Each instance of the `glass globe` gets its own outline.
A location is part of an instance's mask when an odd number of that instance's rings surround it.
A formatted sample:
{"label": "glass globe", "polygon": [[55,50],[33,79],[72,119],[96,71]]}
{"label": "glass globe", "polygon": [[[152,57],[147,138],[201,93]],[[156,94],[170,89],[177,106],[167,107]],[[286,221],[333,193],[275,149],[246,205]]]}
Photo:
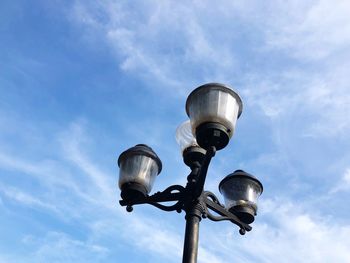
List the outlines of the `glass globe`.
{"label": "glass globe", "polygon": [[198,146],[197,142],[195,138],[192,133],[190,121],[189,119],[178,126],[176,130],[176,134],[175,136],[176,140],[180,147],[182,153],[187,148],[193,146]]}

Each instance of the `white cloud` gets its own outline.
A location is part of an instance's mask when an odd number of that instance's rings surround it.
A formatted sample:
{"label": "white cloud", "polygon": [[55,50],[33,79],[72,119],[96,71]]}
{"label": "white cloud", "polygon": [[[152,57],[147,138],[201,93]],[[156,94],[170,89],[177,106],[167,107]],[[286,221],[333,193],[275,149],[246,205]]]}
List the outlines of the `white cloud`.
{"label": "white cloud", "polygon": [[[350,97],[348,91],[350,83],[350,78],[348,73],[350,53],[350,20],[348,19],[350,7],[348,0],[335,2],[323,0],[319,1],[273,2],[267,5],[266,9],[270,15],[263,17],[259,15],[251,20],[256,24],[262,24],[259,28],[264,36],[264,43],[261,53],[270,55],[272,61],[278,61],[275,56],[284,58],[277,73],[274,68],[260,72],[258,68],[247,78],[244,92],[250,102],[262,108],[266,115],[272,119],[287,120],[299,119],[303,118],[308,121],[298,121],[302,135],[316,138],[321,137],[347,136],[350,126],[349,116],[350,112]],[[260,15],[262,10],[259,5],[255,5],[255,11]],[[245,19],[251,19],[248,15]]]}
{"label": "white cloud", "polygon": [[[321,60],[333,55],[339,55],[339,51],[343,52],[348,49],[350,42],[350,22],[348,18],[350,7],[349,1],[344,0],[336,2],[325,0],[320,1],[299,1],[297,3],[289,3],[281,2],[274,11],[278,11],[285,15],[279,16],[275,15],[273,20],[269,21],[268,30],[268,41],[272,48],[277,48],[289,51],[301,60],[309,59],[314,60]],[[305,4],[300,3],[305,2]]]}
{"label": "white cloud", "polygon": [[347,168],[342,177],[338,183],[330,190],[330,194],[334,194],[343,191],[349,191],[350,189],[350,168]]}
{"label": "white cloud", "polygon": [[[116,55],[121,68],[152,83],[152,88],[169,89],[184,96],[195,86],[206,81],[215,81],[233,83],[240,81],[248,101],[261,108],[267,116],[274,119],[280,117],[301,118],[306,114],[314,118],[310,123],[303,122],[302,133],[306,136],[336,136],[340,134],[346,134],[349,129],[350,99],[347,91],[350,81],[347,71],[348,65],[350,34],[350,23],[348,17],[349,1],[340,1],[336,4],[330,1],[267,2],[263,5],[256,1],[238,1],[233,4],[224,0],[220,5],[209,1],[204,2],[166,3],[151,2],[135,7],[131,10],[129,5],[114,1],[107,1],[99,4],[88,2],[77,2],[72,13],[76,22],[89,30],[89,34],[107,42]],[[274,63],[281,63],[281,68],[277,74],[275,68],[254,67],[254,57],[268,57]],[[277,62],[281,58],[296,57],[302,64],[298,65],[288,60]],[[249,43],[245,44],[246,39],[242,32],[247,34]],[[253,62],[244,61],[250,56]],[[244,50],[249,45],[249,51]],[[242,51],[248,54],[241,55]]]}
{"label": "white cloud", "polygon": [[226,260],[233,260],[240,263],[247,262],[312,262],[335,262],[344,263],[349,262],[350,258],[348,251],[350,245],[350,241],[348,237],[350,233],[350,225],[343,225],[335,224],[331,219],[320,216],[305,208],[302,204],[293,203],[288,200],[265,200],[261,204],[261,208],[257,220],[253,225],[253,230],[244,236],[239,235],[236,228],[230,225],[222,227],[215,226],[209,231],[202,233],[202,236],[206,235],[210,240],[207,245],[212,248],[216,248],[215,252]]}
{"label": "white cloud", "polygon": [[[95,144],[86,132],[84,123],[74,122],[63,133],[59,133],[59,140],[63,146],[62,155],[68,162],[61,161],[56,163],[52,160],[38,163],[24,161],[19,158],[1,153],[1,169],[23,172],[37,180],[44,183],[44,188],[36,189],[35,193],[27,192],[23,189],[4,184],[0,185],[0,192],[6,197],[30,208],[54,213],[58,219],[64,222],[67,218],[71,224],[78,224],[87,228],[86,237],[83,241],[70,237],[68,233],[49,232],[44,238],[28,235],[23,238],[24,244],[28,247],[35,247],[36,251],[32,256],[34,262],[43,262],[47,259],[51,262],[96,261],[108,255],[108,249],[100,245],[100,240],[108,240],[113,243],[118,242],[122,239],[126,242],[151,256],[155,255],[168,261],[175,262],[181,259],[183,238],[174,228],[166,229],[167,222],[160,218],[157,223],[146,213],[136,215],[125,212],[125,208],[119,207],[118,202],[116,184],[111,181],[112,176],[101,171],[91,157],[86,154],[87,147],[89,143]],[[44,175],[48,174],[57,176],[57,171],[61,171],[60,165],[67,165],[70,163],[78,169],[76,176],[72,177],[62,185],[56,180],[45,180]],[[216,256],[200,248],[208,259],[215,259]],[[65,174],[59,174],[60,179],[65,178]],[[66,190],[62,192],[62,187]],[[185,223],[183,219],[183,228]],[[206,260],[202,262],[210,262]]]}
{"label": "white cloud", "polygon": [[[1,170],[6,171],[6,170],[18,172],[25,180],[34,179],[34,182],[38,183],[40,188],[35,189],[35,193],[28,185],[28,189],[22,189],[26,186],[22,185],[20,188],[14,187],[9,183],[2,185],[1,189],[4,195],[5,195],[13,200],[30,207],[39,207],[48,211],[53,212],[61,217],[61,219],[68,220],[72,218],[81,216],[76,207],[82,208],[81,201],[83,205],[87,203],[93,204],[98,201],[95,196],[91,195],[84,190],[84,182],[75,180],[66,167],[67,164],[58,160],[50,160],[46,159],[36,162],[32,162],[29,160],[23,160],[19,157],[10,155],[6,153],[0,153],[0,166]],[[72,198],[79,200],[79,202],[72,203]]]}
{"label": "white cloud", "polygon": [[[24,238],[27,245],[34,244],[37,249],[34,256],[34,262],[41,262],[48,259],[52,262],[71,262],[75,260],[94,261],[102,259],[109,254],[109,249],[100,244],[99,240],[105,238],[115,243],[121,238],[127,243],[136,247],[151,256],[156,255],[165,260],[173,262],[180,260],[182,253],[183,236],[176,226],[169,226],[166,218],[155,218],[154,214],[143,213],[127,214],[115,206],[117,201],[108,194],[108,183],[110,176],[100,171],[92,158],[85,153],[87,142],[93,143],[86,132],[84,126],[74,122],[60,137],[63,145],[68,147],[61,153],[80,170],[86,176],[85,181],[81,181],[81,176],[71,178],[74,184],[80,184],[85,185],[89,182],[91,187],[86,193],[92,200],[93,196],[97,201],[87,203],[90,208],[86,210],[86,199],[74,199],[75,204],[73,208],[84,215],[84,224],[88,227],[87,238],[83,240],[74,239],[63,233],[51,233],[43,239]],[[210,231],[205,227],[201,227],[201,244],[199,250],[199,262],[225,262],[233,259],[237,262],[273,262],[278,258],[279,262],[325,262],[333,259],[337,262],[346,262],[350,260],[347,251],[349,244],[350,227],[335,224],[328,220],[310,212],[302,204],[296,205],[287,200],[263,200],[258,219],[254,226],[253,231],[241,238],[237,233],[237,229],[227,222],[218,223],[214,226],[210,224]],[[18,163],[18,170],[25,170],[28,174],[41,172],[41,166],[2,156],[2,168],[15,169]],[[31,206],[41,207],[47,209],[46,204],[35,196],[30,196],[20,192],[21,189],[7,188],[6,195]],[[58,205],[62,196],[56,195],[49,201]],[[104,196],[93,194],[107,189],[107,194]],[[101,206],[107,199],[110,203],[101,210]],[[348,171],[343,177],[348,180]],[[203,220],[201,224],[208,224],[207,220]],[[77,217],[75,222],[82,224]],[[184,229],[185,221],[181,225]],[[64,205],[72,205],[71,202]],[[58,186],[54,184],[53,189]]]}
{"label": "white cloud", "polygon": [[165,224],[162,222],[156,222],[144,214],[142,220],[141,220],[133,215],[131,213],[125,223],[133,227],[123,230],[123,237],[129,239],[129,242],[134,244],[140,249],[144,250],[148,250],[148,253],[151,254],[155,253],[172,262],[177,262],[181,258],[182,252],[182,237],[177,233],[158,226]]}
{"label": "white cloud", "polygon": [[40,161],[36,162],[34,161],[24,160],[17,156],[12,155],[4,152],[0,152],[0,167],[5,170],[18,171],[25,174],[33,177],[48,187],[63,187],[70,188],[74,192],[81,196],[85,196],[84,193],[80,192],[77,184],[72,179],[70,175],[69,171],[64,168],[64,164],[60,163],[58,160],[46,159],[44,158]]}
{"label": "white cloud", "polygon": [[[114,199],[114,188],[115,184],[112,179],[113,177],[103,172],[90,160],[84,155],[81,145],[82,143],[86,143],[87,140],[83,131],[81,124],[77,123],[72,123],[66,132],[62,134],[60,139],[63,150],[63,154],[65,157],[67,159],[80,169],[82,173],[88,177],[83,178],[85,179],[89,179],[93,185],[93,192],[96,192],[96,187],[99,193],[99,198],[101,202],[108,206]],[[89,184],[84,180],[84,185]]]}
{"label": "white cloud", "polygon": [[[235,56],[231,49],[233,43],[229,41],[222,41],[207,31],[203,25],[207,23],[207,18],[218,19],[213,17],[212,10],[206,6],[196,2],[183,4],[178,2],[174,3],[170,2],[160,3],[156,1],[150,2],[146,5],[141,5],[131,11],[128,4],[112,1],[107,1],[99,5],[83,2],[77,2],[72,15],[77,23],[86,26],[90,34],[101,37],[108,43],[120,62],[120,68],[133,73],[153,83],[149,86],[154,88],[158,86],[164,89],[169,89],[185,95],[192,85],[199,85],[198,81],[217,80],[225,81],[236,67]],[[221,36],[221,38],[232,38],[233,31],[227,36]]]}
{"label": "white cloud", "polygon": [[[121,234],[125,239],[129,243],[136,246],[150,255],[155,255],[160,256],[168,262],[181,262],[184,238],[180,233],[183,233],[179,229],[175,229],[166,219],[151,217],[147,214],[137,215],[130,214],[124,217],[125,224],[133,227],[123,228]],[[205,263],[218,263],[225,262],[218,255],[207,249],[207,246],[203,246],[201,241],[199,248],[198,262]],[[177,227],[185,228],[185,221],[182,216],[182,224],[178,224]],[[142,217],[142,219],[135,217],[137,216]]]}
{"label": "white cloud", "polygon": [[[350,243],[348,236],[350,232],[350,225],[344,225],[334,224],[332,220],[314,213],[301,205],[285,202],[280,202],[265,200],[271,204],[263,205],[261,211],[265,211],[265,215],[276,222],[272,226],[265,223],[256,225],[252,239],[256,240],[251,245],[256,246],[258,250],[256,254],[267,258],[263,262],[271,262],[274,258],[278,258],[280,262],[328,262],[332,261],[337,262],[348,262],[350,258],[348,250]],[[248,250],[248,241],[245,245]],[[297,250],[297,254],[292,252]],[[270,240],[267,244],[266,240]],[[260,253],[258,252],[260,247]]]}
{"label": "white cloud", "polygon": [[64,233],[58,232],[50,232],[44,237],[26,236],[23,240],[23,244],[34,246],[36,251],[31,255],[29,262],[53,262],[57,263],[70,262],[99,262],[109,253],[109,249],[96,244],[85,241],[80,240],[73,238],[68,235]]}
{"label": "white cloud", "polygon": [[55,213],[60,214],[59,211],[56,206],[50,204],[46,202],[20,190],[16,188],[7,185],[1,184],[0,185],[0,193],[4,194],[6,197],[27,206],[40,209],[49,210]]}
{"label": "white cloud", "polygon": [[[300,70],[292,72],[282,72],[279,77],[267,75],[263,76],[259,80],[259,73],[251,79],[247,80],[247,87],[243,93],[249,104],[261,108],[266,116],[272,120],[274,125],[285,122],[298,123],[300,132],[305,136],[316,137],[322,137],[347,136],[350,128],[350,121],[348,117],[350,114],[350,96],[347,91],[350,84],[350,78],[345,69],[348,67],[348,63],[344,64],[340,62],[340,66],[334,66],[327,72],[322,71],[317,73],[305,70]],[[256,89],[248,88],[256,83]]]}

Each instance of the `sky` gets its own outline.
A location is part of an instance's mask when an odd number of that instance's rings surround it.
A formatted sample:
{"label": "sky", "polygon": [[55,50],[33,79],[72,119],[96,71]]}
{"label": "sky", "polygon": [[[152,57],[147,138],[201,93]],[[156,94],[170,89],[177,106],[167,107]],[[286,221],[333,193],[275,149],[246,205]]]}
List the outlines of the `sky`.
{"label": "sky", "polygon": [[239,1],[123,1],[109,0],[35,1],[1,0],[0,5],[0,263],[81,262],[181,262],[185,224],[184,213],[167,213],[147,205],[137,206],[131,214],[119,205],[118,173],[117,158],[122,151],[139,143],[150,145],[162,160],[163,168],[155,183],[152,194],[172,184],[185,184],[189,169],[183,164],[180,149],[175,140],[175,129],[186,119],[185,104],[187,96],[195,88],[210,81],[228,84],[243,98],[243,112],[237,123],[235,134],[226,148],[218,151],[209,168],[205,189],[212,191],[223,201],[217,187],[221,179],[235,170],[242,169],[256,176],[264,184],[264,191],[259,201],[259,210],[251,232],[241,237],[236,226],[228,222],[212,222],[207,219],[201,221],[198,263],[247,262],[327,262],[350,263],[350,214],[349,210],[350,184],[350,1]]}

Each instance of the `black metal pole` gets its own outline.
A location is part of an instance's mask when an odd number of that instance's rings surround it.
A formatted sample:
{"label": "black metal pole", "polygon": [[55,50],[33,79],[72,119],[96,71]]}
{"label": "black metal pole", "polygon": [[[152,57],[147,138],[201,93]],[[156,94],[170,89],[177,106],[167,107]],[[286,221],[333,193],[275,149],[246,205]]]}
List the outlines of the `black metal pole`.
{"label": "black metal pole", "polygon": [[189,210],[186,214],[186,225],[185,236],[183,254],[183,263],[196,263],[197,261],[198,248],[199,228],[199,224],[201,220],[201,212],[200,208],[196,205],[193,205],[192,209]]}

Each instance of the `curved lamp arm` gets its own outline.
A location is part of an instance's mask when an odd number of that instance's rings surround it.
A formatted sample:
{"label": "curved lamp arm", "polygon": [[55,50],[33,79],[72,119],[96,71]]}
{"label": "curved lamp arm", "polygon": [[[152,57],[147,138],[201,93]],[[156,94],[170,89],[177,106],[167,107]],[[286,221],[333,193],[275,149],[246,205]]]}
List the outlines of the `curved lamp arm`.
{"label": "curved lamp arm", "polygon": [[[127,200],[120,200],[119,202],[121,206],[126,206],[127,211],[130,212],[133,210],[132,206],[134,205],[147,203],[152,205],[162,210],[167,211],[172,211],[176,210],[177,212],[181,212],[183,206],[185,195],[185,188],[180,185],[173,185],[160,192],[158,192],[150,196],[140,197],[139,198],[126,201]],[[174,204],[169,206],[158,204],[161,202],[170,202],[173,201],[178,201]]]}
{"label": "curved lamp arm", "polygon": [[[218,199],[213,193],[205,190],[201,196],[201,202],[205,204],[203,207],[204,207],[205,211],[203,214],[204,219],[206,217],[213,221],[222,221],[226,220],[230,221],[238,226],[240,229],[239,231],[241,235],[245,235],[246,231],[251,231],[252,227],[238,219],[238,217],[232,213],[225,209],[224,205],[221,204]],[[212,214],[211,210],[215,212],[215,213],[219,214],[219,216]]]}

